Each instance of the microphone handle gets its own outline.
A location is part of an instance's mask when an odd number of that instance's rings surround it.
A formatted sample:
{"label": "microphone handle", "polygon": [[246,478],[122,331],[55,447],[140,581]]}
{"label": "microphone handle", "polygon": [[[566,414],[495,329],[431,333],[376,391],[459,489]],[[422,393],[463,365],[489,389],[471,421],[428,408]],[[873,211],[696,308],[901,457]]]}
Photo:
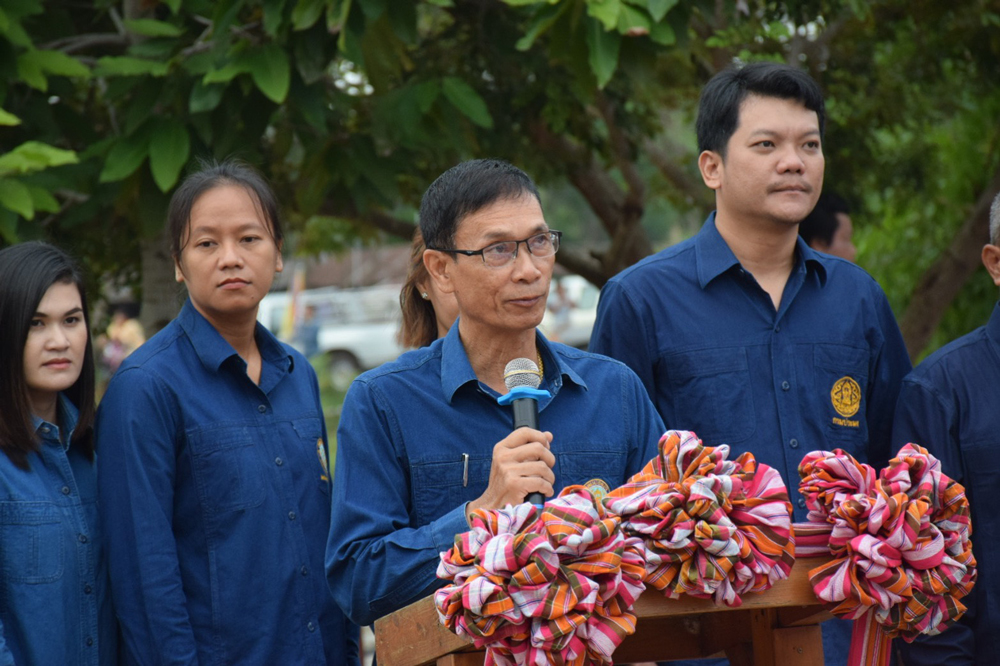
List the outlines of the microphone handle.
{"label": "microphone handle", "polygon": [[[538,415],[537,400],[529,397],[514,399],[511,404],[513,411],[513,424],[515,429],[524,427],[528,427],[534,429],[538,429]],[[545,500],[544,495],[539,492],[533,492],[528,494],[525,501],[539,507],[543,505]]]}

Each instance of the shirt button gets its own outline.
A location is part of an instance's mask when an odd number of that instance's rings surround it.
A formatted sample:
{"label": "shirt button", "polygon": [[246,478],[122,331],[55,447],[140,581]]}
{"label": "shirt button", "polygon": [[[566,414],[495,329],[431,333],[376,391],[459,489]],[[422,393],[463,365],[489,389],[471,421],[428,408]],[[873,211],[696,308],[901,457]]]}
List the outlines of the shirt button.
{"label": "shirt button", "polygon": [[288,518],[293,521],[296,519],[296,514],[294,511],[290,511],[288,514]]}
{"label": "shirt button", "polygon": [[300,572],[302,576],[308,576],[309,572],[308,568],[304,565],[300,568]]}
{"label": "shirt button", "polygon": [[71,491],[69,487],[68,486],[64,486],[61,488],[61,492],[65,495],[69,495]]}
{"label": "shirt button", "polygon": [[265,413],[267,409],[265,405],[264,406],[263,404],[258,406],[258,411],[261,413]]}
{"label": "shirt button", "polygon": [[86,544],[88,541],[88,537],[84,534],[80,534],[78,538],[80,542],[81,543]]}
{"label": "shirt button", "polygon": [[93,646],[94,642],[93,638],[92,637],[88,637],[86,640],[86,645],[89,646]]}
{"label": "shirt button", "polygon": [[86,586],[85,584],[84,590],[85,594],[91,594],[93,590],[91,585],[87,584]]}
{"label": "shirt button", "polygon": [[794,449],[794,448],[798,448],[799,444],[797,440],[798,439],[792,438],[789,442],[789,446]]}
{"label": "shirt button", "polygon": [[787,391],[790,389],[790,383],[787,381],[782,381],[781,386],[782,390]]}
{"label": "shirt button", "polygon": [[780,332],[781,328],[780,325],[776,325],[774,329],[775,334],[776,333]]}
{"label": "shirt button", "polygon": [[804,508],[806,507],[806,503],[804,499],[805,498],[800,498],[797,500],[797,504],[800,508]]}
{"label": "shirt button", "polygon": [[275,460],[275,464],[278,466],[282,466],[283,464],[283,459],[279,457],[276,457]]}
{"label": "shirt button", "polygon": [[308,631],[313,632],[314,632],[316,627],[315,626],[314,622],[310,621],[307,625],[307,627]]}
{"label": "shirt button", "polygon": [[50,428],[48,426],[44,426],[41,428],[41,432],[48,434],[50,432]]}

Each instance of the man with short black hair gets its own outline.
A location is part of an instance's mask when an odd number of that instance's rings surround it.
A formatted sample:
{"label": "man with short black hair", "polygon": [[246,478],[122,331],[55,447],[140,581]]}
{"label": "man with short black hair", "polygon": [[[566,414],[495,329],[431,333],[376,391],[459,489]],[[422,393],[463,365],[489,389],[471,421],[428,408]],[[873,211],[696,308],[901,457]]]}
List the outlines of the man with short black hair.
{"label": "man with short black hair", "polygon": [[[716,208],[696,236],[647,258],[612,278],[602,290],[590,350],[622,360],[638,374],[668,427],[694,431],[708,445],[730,444],[734,455],[750,450],[759,461],[778,469],[796,497],[797,467],[807,451],[840,448],[877,467],[889,459],[891,415],[902,378],[911,369],[903,341],[886,298],[879,285],[858,266],[812,251],[798,236],[798,223],[813,209],[822,188],[825,165],[822,146],[826,113],[820,87],[805,73],[788,65],[760,62],[724,70],[711,79],[702,92],[697,122],[699,166],[703,180],[716,193]],[[804,499],[794,500],[794,520],[806,520]],[[845,645],[840,652],[827,651],[829,665],[844,661]]]}
{"label": "man with short black hair", "polygon": [[834,192],[824,191],[813,210],[799,224],[799,234],[812,249],[853,262],[857,251],[853,243],[853,226],[847,202]]}
{"label": "man with short black hair", "polygon": [[[962,600],[970,609],[959,622],[938,636],[920,638],[910,645],[899,642],[906,666],[926,666],[975,664],[984,666],[1000,664],[1000,556],[995,547],[1000,528],[1000,513],[992,509],[993,494],[1000,485],[1000,402],[997,397],[1000,386],[1000,306],[999,302],[986,325],[946,345],[929,356],[904,379],[895,416],[893,438],[896,447],[911,442],[924,446],[941,461],[942,471],[965,486],[971,508],[973,552],[977,560],[978,578],[972,593]],[[1000,194],[992,202],[990,217],[990,239],[981,252],[981,260],[994,284],[1000,287]]]}
{"label": "man with short black hair", "polygon": [[[428,594],[443,584],[435,575],[440,553],[452,547],[456,535],[469,530],[468,514],[477,508],[494,509],[523,502],[532,491],[551,496],[569,484],[583,484],[598,495],[618,486],[655,456],[663,424],[635,374],[621,363],[546,340],[536,329],[544,314],[560,233],[547,227],[534,182],[519,169],[499,160],[471,160],[448,170],[429,187],[421,204],[420,225],[427,247],[423,261],[439,292],[455,295],[460,316],[445,337],[358,377],[346,395],[338,431],[332,520],[326,562],[328,580],[337,602],[354,621],[365,625]],[[503,379],[504,366],[514,358],[536,361],[543,389],[552,395],[538,399],[538,420],[545,431],[527,428],[512,429],[512,411],[496,401],[508,392]]]}

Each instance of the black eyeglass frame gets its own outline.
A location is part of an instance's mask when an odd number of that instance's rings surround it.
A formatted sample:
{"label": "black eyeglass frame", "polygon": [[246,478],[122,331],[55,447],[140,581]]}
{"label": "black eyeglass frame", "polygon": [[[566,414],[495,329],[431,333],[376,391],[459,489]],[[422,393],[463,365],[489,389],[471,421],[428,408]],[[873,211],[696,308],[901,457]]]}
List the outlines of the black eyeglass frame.
{"label": "black eyeglass frame", "polygon": [[[555,249],[551,255],[543,255],[544,257],[553,256],[558,252],[563,231],[551,230],[534,234],[526,239],[518,240],[494,241],[478,250],[447,249],[434,247],[428,247],[428,249],[453,254],[459,254],[467,256],[480,256],[484,264],[491,268],[501,268],[510,264],[517,258],[520,244],[524,244],[528,251],[532,256],[536,256],[527,242],[536,237],[548,235]],[[509,261],[503,264],[497,266],[493,266],[486,262],[484,252],[496,244],[514,242],[515,246],[514,251]]]}

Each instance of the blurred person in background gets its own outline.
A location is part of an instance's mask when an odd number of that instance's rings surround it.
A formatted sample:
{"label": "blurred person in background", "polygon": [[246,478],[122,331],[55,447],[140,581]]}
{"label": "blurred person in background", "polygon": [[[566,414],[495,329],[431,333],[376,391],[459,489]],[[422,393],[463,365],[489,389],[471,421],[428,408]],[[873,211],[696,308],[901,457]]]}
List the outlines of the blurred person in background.
{"label": "blurred person in background", "polygon": [[435,340],[446,335],[458,315],[458,306],[453,294],[441,292],[429,275],[423,261],[425,247],[419,227],[415,232],[411,246],[410,263],[406,279],[400,293],[400,304],[402,315],[401,326],[397,338],[401,346],[408,348],[417,348],[429,345]]}
{"label": "blurred person in background", "polygon": [[186,178],[170,199],[167,222],[176,279],[187,287],[188,299],[175,319],[122,363],[102,400],[96,421],[104,468],[99,471],[100,506],[107,530],[114,602],[121,621],[125,655],[130,663],[301,664],[357,664],[357,632],[333,601],[323,576],[323,555],[330,519],[330,472],[326,456],[326,434],[316,375],[305,357],[277,339],[256,320],[258,305],[282,267],[282,233],[276,197],[264,177],[245,163],[229,160],[204,167]]}
{"label": "blurred person in background", "polygon": [[130,316],[126,305],[117,305],[114,310],[111,321],[105,333],[98,338],[98,344],[101,354],[101,361],[109,377],[115,373],[123,360],[145,342],[145,334],[142,326],[138,320]]}
{"label": "blurred person in background", "polygon": [[799,224],[799,235],[813,249],[854,262],[857,251],[853,241],[853,229],[849,206],[846,201],[834,192],[824,191],[820,196],[815,207]]}
{"label": "blurred person in background", "polygon": [[43,243],[29,242],[0,251],[0,424],[0,581],[0,664],[110,665],[117,663],[117,630],[112,607],[97,504],[97,478],[94,433],[95,367],[89,330],[89,316],[82,276],[75,262],[61,250]]}

